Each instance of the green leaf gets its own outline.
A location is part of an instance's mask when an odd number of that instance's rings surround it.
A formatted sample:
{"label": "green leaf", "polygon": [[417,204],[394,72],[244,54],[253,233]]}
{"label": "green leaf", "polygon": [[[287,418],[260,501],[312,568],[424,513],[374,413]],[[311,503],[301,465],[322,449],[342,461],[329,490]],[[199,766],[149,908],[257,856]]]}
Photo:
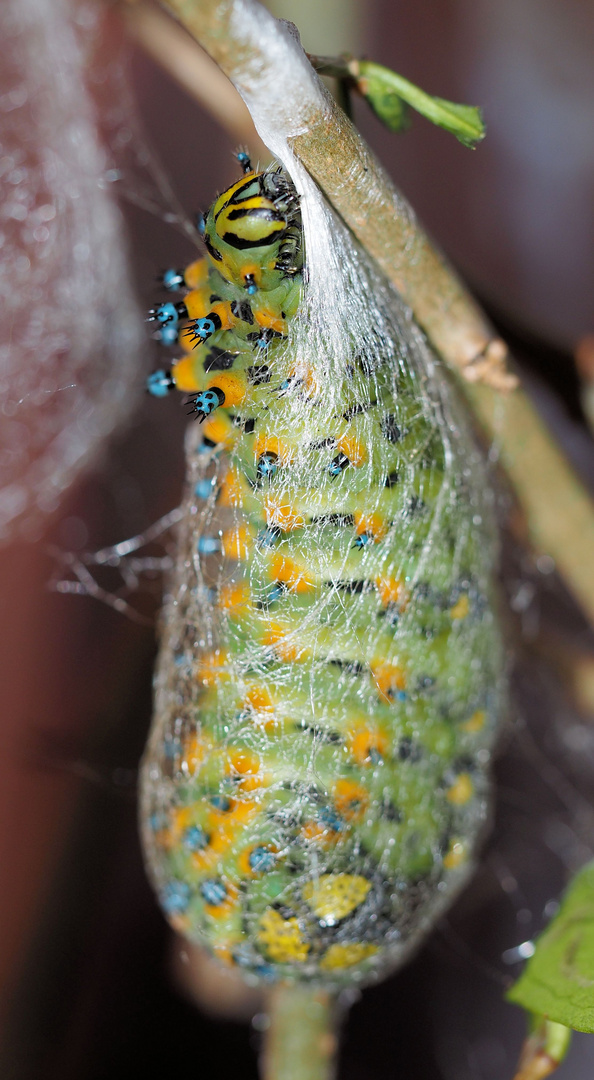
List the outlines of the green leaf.
{"label": "green leaf", "polygon": [[544,1015],[551,1021],[579,1031],[594,1033],[594,862],[590,862],[577,874],[565,895],[558,914],[537,941],[535,952],[518,981],[506,995],[509,1000],[531,1012]]}
{"label": "green leaf", "polygon": [[378,117],[393,131],[401,131],[407,124],[407,104],[436,125],[450,132],[466,146],[473,148],[485,137],[485,129],[480,109],[476,107],[453,103],[441,98],[431,96],[398,74],[376,63],[369,61],[354,61],[348,67],[355,80],[358,88]]}

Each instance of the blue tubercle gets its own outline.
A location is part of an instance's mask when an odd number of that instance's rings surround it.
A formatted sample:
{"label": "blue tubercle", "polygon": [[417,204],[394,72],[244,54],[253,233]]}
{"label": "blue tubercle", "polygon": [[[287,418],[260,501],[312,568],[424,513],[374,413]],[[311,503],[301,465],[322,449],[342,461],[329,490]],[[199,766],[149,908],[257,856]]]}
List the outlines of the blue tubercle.
{"label": "blue tubercle", "polygon": [[194,492],[197,497],[203,499],[207,499],[211,494],[214,484],[214,478],[209,479],[203,479],[198,482],[194,488]]}
{"label": "blue tubercle", "polygon": [[217,906],[223,903],[227,896],[227,888],[223,881],[219,879],[212,879],[204,882],[200,887],[200,891],[206,903],[212,906]]}
{"label": "blue tubercle", "polygon": [[172,292],[181,289],[185,283],[183,273],[178,270],[169,268],[162,274],[162,283],[165,289]]}
{"label": "blue tubercle", "polygon": [[206,317],[194,321],[189,328],[189,330],[192,336],[202,342],[207,341],[216,331],[220,326],[218,328],[213,319]]}
{"label": "blue tubercle", "polygon": [[223,392],[217,388],[213,388],[198,393],[192,397],[189,403],[192,407],[191,412],[196,414],[199,419],[200,423],[211,414],[224,402],[225,398]]}
{"label": "blue tubercle", "polygon": [[157,370],[147,378],[146,387],[149,393],[153,396],[160,398],[167,396],[175,387],[175,383],[169,371],[161,370]]}
{"label": "blue tubercle", "polygon": [[177,323],[179,320],[179,315],[175,305],[171,302],[162,303],[157,305],[149,311],[149,321],[157,321],[163,324],[172,323]]}
{"label": "blue tubercle", "polygon": [[164,909],[169,915],[180,914],[185,911],[188,905],[190,897],[190,887],[184,882],[176,880],[171,880],[164,888],[160,897],[161,903]]}
{"label": "blue tubercle", "polygon": [[217,552],[221,550],[221,543],[218,538],[209,536],[204,536],[199,539],[197,546],[197,550],[199,554],[209,555]]}
{"label": "blue tubercle", "polygon": [[176,324],[170,323],[160,327],[160,328],[154,336],[159,340],[162,345],[167,346],[175,345],[177,343],[179,335],[179,326]]}

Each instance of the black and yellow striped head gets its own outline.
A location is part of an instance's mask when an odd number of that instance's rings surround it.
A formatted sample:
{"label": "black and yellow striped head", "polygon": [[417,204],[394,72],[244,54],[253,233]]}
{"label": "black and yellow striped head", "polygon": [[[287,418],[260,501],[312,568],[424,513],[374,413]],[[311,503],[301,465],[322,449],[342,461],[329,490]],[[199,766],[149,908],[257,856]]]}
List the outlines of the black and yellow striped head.
{"label": "black and yellow striped head", "polygon": [[209,254],[217,269],[227,280],[244,287],[250,293],[275,289],[284,278],[291,277],[301,269],[303,263],[298,198],[290,180],[279,170],[258,173],[250,171],[217,198],[206,216],[204,239]]}

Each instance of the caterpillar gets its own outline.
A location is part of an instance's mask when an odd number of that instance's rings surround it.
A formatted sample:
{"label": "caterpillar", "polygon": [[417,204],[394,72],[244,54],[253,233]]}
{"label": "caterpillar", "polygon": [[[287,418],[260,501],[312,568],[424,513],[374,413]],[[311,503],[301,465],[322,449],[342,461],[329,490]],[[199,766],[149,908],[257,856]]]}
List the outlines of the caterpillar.
{"label": "caterpillar", "polygon": [[[166,344],[178,343],[184,355],[148,380],[154,395],[184,390],[197,421],[188,434],[188,477],[177,567],[165,601],[154,722],[142,765],[142,832],[147,864],[164,911],[174,927],[252,980],[301,979],[336,987],[370,981],[403,962],[467,879],[488,811],[488,768],[501,700],[502,650],[492,594],[494,546],[481,461],[428,347],[394,295],[342,226],[324,209],[304,237],[303,202],[281,167],[255,172],[245,154],[239,155],[244,174],[211,207],[201,223],[207,257],[161,279],[167,290],[186,290],[181,301],[160,304],[150,312]],[[324,233],[328,267],[313,259]]]}

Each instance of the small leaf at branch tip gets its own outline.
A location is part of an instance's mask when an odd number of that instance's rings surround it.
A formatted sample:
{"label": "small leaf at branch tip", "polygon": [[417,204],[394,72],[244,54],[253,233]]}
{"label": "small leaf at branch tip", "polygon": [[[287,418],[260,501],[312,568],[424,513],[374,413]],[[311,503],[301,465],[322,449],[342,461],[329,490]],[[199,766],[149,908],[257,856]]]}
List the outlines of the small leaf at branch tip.
{"label": "small leaf at branch tip", "polygon": [[455,103],[430,95],[397,73],[371,61],[351,61],[348,65],[349,74],[354,78],[357,88],[383,123],[392,131],[401,131],[407,126],[409,105],[433,123],[451,133],[465,146],[474,149],[484,137],[486,133],[481,111],[478,107]]}
{"label": "small leaf at branch tip", "polygon": [[[520,978],[506,995],[509,1000],[527,1010],[547,1017],[547,1023],[592,1033],[594,1027],[594,860],[577,874],[566,893],[558,913],[536,943],[536,951]],[[545,1046],[546,1051],[551,1053],[550,1046]]]}

